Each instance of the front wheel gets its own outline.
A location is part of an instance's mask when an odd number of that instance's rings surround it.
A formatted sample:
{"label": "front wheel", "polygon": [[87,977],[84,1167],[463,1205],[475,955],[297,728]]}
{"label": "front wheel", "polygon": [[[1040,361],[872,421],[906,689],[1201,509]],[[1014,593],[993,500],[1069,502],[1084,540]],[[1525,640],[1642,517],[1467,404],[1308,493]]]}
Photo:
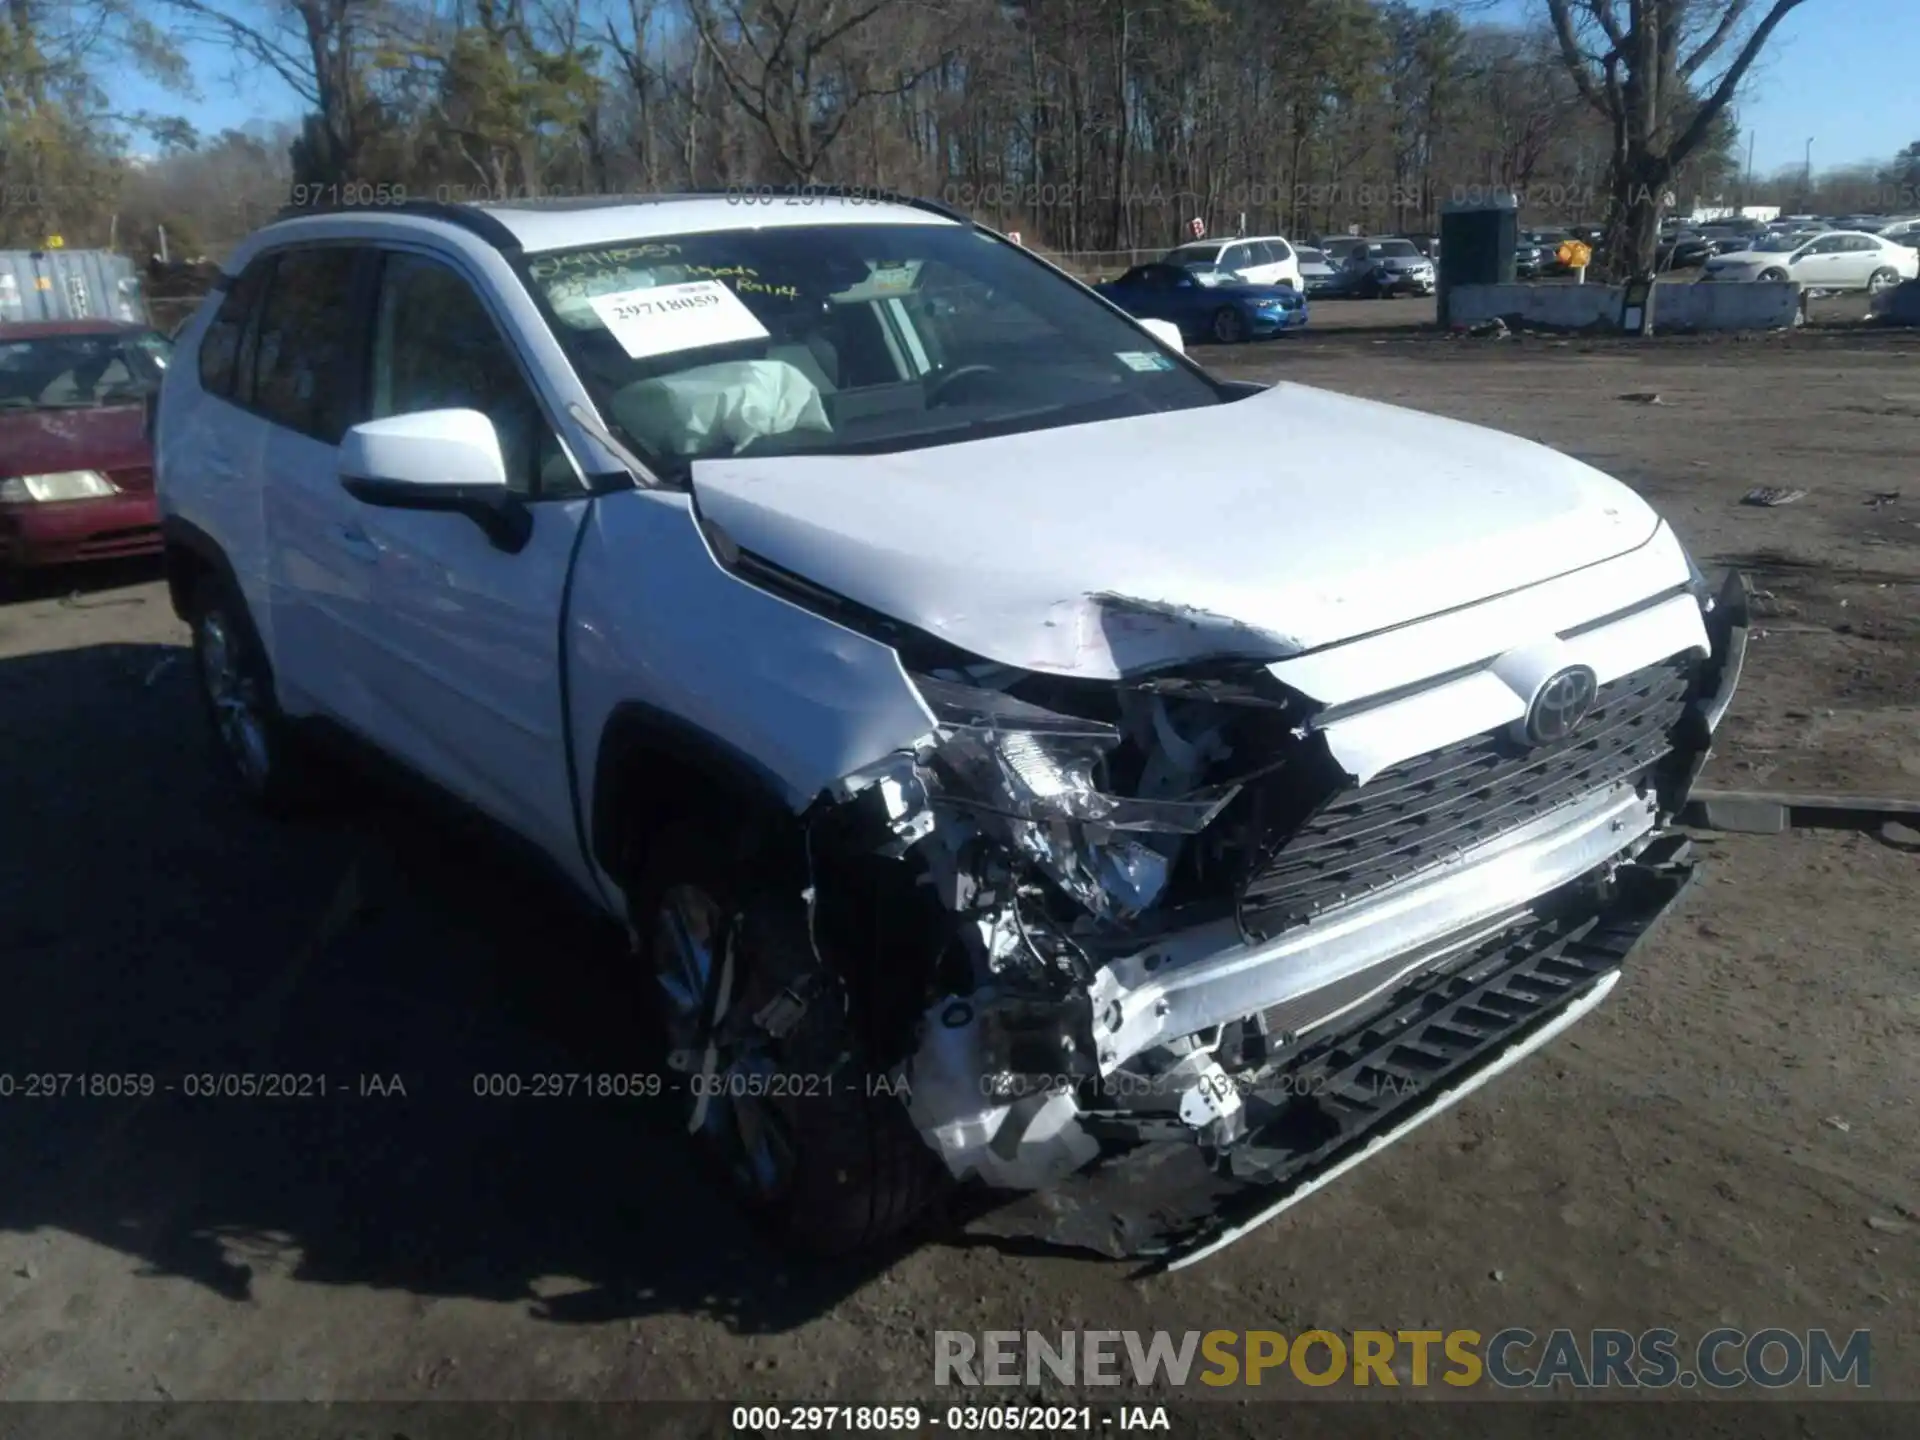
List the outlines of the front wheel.
{"label": "front wheel", "polygon": [[1786,272],[1777,268],[1770,268],[1761,272],[1758,278],[1763,282],[1785,282],[1789,277]]}
{"label": "front wheel", "polygon": [[1215,342],[1225,345],[1235,344],[1245,340],[1247,331],[1244,318],[1236,308],[1226,305],[1215,312],[1210,329]]}
{"label": "front wheel", "polygon": [[710,825],[689,824],[672,828],[647,846],[651,857],[630,895],[634,948],[651,973],[653,1041],[664,1057],[681,1126],[702,1158],[756,1220],[796,1248],[822,1257],[870,1249],[905,1230],[937,1195],[946,1172],[911,1124],[900,1097],[874,1082],[850,990],[819,954],[800,887],[768,881],[767,867],[745,858]]}
{"label": "front wheel", "polygon": [[212,574],[203,577],[193,591],[190,609],[194,653],[202,698],[223,769],[253,803],[270,813],[287,814],[308,804],[317,792],[314,760],[299,744],[276,701],[269,669],[244,605],[233,586]]}

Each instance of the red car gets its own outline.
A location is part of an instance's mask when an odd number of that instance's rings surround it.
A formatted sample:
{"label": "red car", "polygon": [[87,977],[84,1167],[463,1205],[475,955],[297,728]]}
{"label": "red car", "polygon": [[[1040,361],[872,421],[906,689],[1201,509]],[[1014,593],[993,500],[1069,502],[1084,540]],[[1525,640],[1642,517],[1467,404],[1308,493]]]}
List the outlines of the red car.
{"label": "red car", "polygon": [[171,347],[168,339],[146,326],[104,319],[0,325],[0,581],[24,568],[155,553],[161,548],[146,417],[148,399],[157,391]]}

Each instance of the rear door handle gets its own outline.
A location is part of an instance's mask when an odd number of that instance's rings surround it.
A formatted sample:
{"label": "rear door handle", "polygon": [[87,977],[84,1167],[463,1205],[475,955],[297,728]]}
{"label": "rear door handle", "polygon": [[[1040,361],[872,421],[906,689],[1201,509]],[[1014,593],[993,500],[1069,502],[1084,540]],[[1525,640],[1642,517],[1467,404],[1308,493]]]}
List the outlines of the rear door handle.
{"label": "rear door handle", "polygon": [[366,563],[377,563],[380,557],[379,548],[365,532],[356,525],[343,525],[336,528],[336,537],[343,551],[353,559]]}

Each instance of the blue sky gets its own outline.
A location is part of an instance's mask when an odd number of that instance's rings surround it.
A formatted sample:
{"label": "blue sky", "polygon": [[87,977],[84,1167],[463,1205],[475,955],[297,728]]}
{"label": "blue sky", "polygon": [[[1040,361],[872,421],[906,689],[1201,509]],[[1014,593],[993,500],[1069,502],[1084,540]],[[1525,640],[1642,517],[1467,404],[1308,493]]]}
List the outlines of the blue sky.
{"label": "blue sky", "polygon": [[[1803,164],[1811,137],[1814,170],[1891,158],[1903,145],[1920,139],[1920,86],[1914,79],[1915,42],[1912,37],[1915,0],[1809,0],[1778,28],[1738,107],[1742,129],[1752,135],[1754,169],[1758,176]],[[269,121],[295,119],[301,107],[288,87],[264,71],[234,86],[231,55],[225,46],[189,45],[187,54],[201,93],[197,101],[173,96],[140,76],[115,82],[114,101],[121,109],[183,115],[210,135],[256,118]],[[1539,0],[1509,0],[1497,8],[1510,16],[1544,12]]]}

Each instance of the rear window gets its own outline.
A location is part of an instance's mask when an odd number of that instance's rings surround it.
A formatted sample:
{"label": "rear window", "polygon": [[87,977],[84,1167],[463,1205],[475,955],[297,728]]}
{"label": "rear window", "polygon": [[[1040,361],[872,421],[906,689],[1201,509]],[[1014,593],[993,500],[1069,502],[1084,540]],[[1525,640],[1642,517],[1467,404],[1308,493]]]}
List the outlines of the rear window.
{"label": "rear window", "polygon": [[275,422],[335,445],[343,434],[359,388],[346,370],[354,328],[350,297],[358,252],[339,247],[281,253],[257,326],[253,404]]}
{"label": "rear window", "polygon": [[236,363],[243,336],[272,264],[272,257],[264,257],[253,262],[229,288],[200,341],[198,359],[200,385],[205,392],[225,398],[234,398]]}
{"label": "rear window", "polygon": [[1178,247],[1169,252],[1163,259],[1166,264],[1185,265],[1203,262],[1209,263],[1218,262],[1224,247],[1220,244],[1198,244]]}

